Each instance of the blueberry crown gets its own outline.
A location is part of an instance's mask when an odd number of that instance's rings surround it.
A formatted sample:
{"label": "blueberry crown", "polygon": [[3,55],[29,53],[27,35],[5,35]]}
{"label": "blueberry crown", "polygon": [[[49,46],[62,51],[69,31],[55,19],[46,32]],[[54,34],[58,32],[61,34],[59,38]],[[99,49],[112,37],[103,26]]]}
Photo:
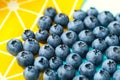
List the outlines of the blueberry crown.
{"label": "blueberry crown", "polygon": [[93,66],[89,63],[85,64],[85,67],[89,69],[93,68],[91,67]]}
{"label": "blueberry crown", "polygon": [[80,46],[85,46],[85,43],[80,41],[78,44]]}
{"label": "blueberry crown", "polygon": [[33,67],[32,66],[28,66],[28,71],[30,71]]}
{"label": "blueberry crown", "polygon": [[109,61],[107,64],[110,66],[114,65],[115,63],[113,61]]}
{"label": "blueberry crown", "polygon": [[72,70],[72,67],[69,65],[65,64],[64,67],[66,70]]}
{"label": "blueberry crown", "polygon": [[72,59],[77,60],[78,59],[78,55],[74,54],[72,55]]}
{"label": "blueberry crown", "polygon": [[91,16],[90,17],[91,22],[95,22],[96,21],[95,17]]}
{"label": "blueberry crown", "polygon": [[119,53],[120,51],[120,49],[118,47],[114,47],[113,50],[115,52]]}
{"label": "blueberry crown", "polygon": [[79,79],[80,80],[84,80],[84,78],[80,76]]}
{"label": "blueberry crown", "polygon": [[66,49],[66,45],[65,44],[61,44],[63,45],[60,45],[60,48],[64,50]]}
{"label": "blueberry crown", "polygon": [[85,30],[85,34],[88,35],[91,33],[89,30]]}
{"label": "blueberry crown", "polygon": [[53,71],[49,69],[48,68],[45,72],[48,76],[53,75]]}
{"label": "blueberry crown", "polygon": [[49,12],[53,12],[52,11],[50,11],[54,9],[51,7],[47,8],[48,13]]}
{"label": "blueberry crown", "polygon": [[120,24],[116,22],[117,23],[112,24],[115,25],[113,26],[117,28],[118,27],[119,29],[120,25]]}
{"label": "blueberry crown", "polygon": [[104,70],[100,70],[99,74],[100,73],[102,75],[105,73]]}
{"label": "blueberry crown", "polygon": [[53,57],[52,60],[53,63],[56,63],[57,57]]}
{"label": "blueberry crown", "polygon": [[17,45],[17,41],[15,40],[14,40],[10,43],[15,47]]}
{"label": "blueberry crown", "polygon": [[72,37],[72,32],[67,32],[66,34],[67,38],[71,39]]}

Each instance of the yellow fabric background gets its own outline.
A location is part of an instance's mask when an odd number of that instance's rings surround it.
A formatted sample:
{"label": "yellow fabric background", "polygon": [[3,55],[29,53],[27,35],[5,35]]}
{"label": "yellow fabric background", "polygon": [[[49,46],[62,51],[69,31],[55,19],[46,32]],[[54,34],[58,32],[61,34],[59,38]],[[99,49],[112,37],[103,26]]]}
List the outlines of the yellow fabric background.
{"label": "yellow fabric background", "polygon": [[[16,58],[12,56],[7,52],[6,48],[6,44],[9,39],[13,38],[17,38],[21,40],[21,36],[22,32],[26,29],[30,29],[34,31],[35,33],[38,29],[36,23],[40,16],[42,16],[45,9],[46,8],[51,6],[55,8],[57,8],[56,9],[58,13],[62,12],[67,14],[71,20],[72,18],[72,14],[75,9],[80,9],[81,6],[84,0],[0,0],[0,80],[25,80],[23,76],[23,69],[17,64],[16,59]],[[39,80],[42,80],[42,75],[41,75]],[[42,45],[41,43],[40,45]]]}

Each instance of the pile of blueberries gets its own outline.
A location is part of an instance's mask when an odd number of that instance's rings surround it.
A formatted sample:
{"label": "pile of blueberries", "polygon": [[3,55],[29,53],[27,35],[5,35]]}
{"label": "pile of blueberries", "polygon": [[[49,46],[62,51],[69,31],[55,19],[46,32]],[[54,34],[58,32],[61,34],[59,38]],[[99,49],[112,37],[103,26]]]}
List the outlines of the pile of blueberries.
{"label": "pile of blueberries", "polygon": [[[26,80],[37,80],[39,79],[39,75],[43,73],[43,79],[46,80],[110,80],[110,76],[114,80],[120,80],[120,69],[116,66],[120,65],[120,14],[116,15],[116,17],[114,17],[112,13],[108,11],[104,11],[99,13],[97,9],[93,7],[92,7],[85,12],[86,11],[80,10],[75,10],[74,14],[73,15],[74,20],[70,21],[67,15],[63,13],[57,13],[55,9],[51,7],[50,7],[45,10],[44,15],[45,16],[40,17],[39,21],[38,22],[38,26],[40,30],[34,34],[35,33],[30,30],[25,30],[22,35],[24,41],[23,45],[20,40],[16,39],[11,39],[7,44],[7,49],[12,55],[16,57],[18,64],[24,68],[25,68],[24,73],[23,73]],[[44,43],[44,45],[40,47],[40,43]],[[67,27],[67,31],[63,30]],[[39,55],[38,54],[40,55],[35,58],[35,55]],[[99,70],[97,67],[100,66]]]}

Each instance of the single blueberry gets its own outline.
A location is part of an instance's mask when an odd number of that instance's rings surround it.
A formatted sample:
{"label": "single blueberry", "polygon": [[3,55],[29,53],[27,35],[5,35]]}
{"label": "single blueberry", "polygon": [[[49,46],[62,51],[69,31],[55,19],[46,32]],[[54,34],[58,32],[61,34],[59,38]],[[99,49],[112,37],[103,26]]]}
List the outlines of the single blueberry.
{"label": "single blueberry", "polygon": [[73,16],[74,19],[80,20],[84,20],[84,19],[87,15],[87,13],[85,11],[81,10],[75,10]]}
{"label": "single blueberry", "polygon": [[51,45],[47,44],[43,45],[39,50],[39,56],[43,56],[47,58],[48,59],[49,59],[54,56],[55,52],[53,47]]}
{"label": "single blueberry", "polygon": [[65,32],[61,35],[62,42],[70,47],[77,41],[78,37],[76,33],[73,31],[69,30]]}
{"label": "single blueberry", "polygon": [[107,71],[111,74],[113,74],[117,69],[117,65],[115,61],[110,59],[105,60],[102,64],[102,68]]}
{"label": "single blueberry", "polygon": [[61,37],[60,37],[57,35],[50,35],[47,40],[48,44],[49,44],[53,47],[55,48],[62,43]]}
{"label": "single blueberry", "polygon": [[60,13],[56,15],[54,19],[55,23],[58,24],[62,25],[63,27],[67,26],[67,25],[69,21],[69,19],[67,15],[63,13]]}
{"label": "single blueberry", "polygon": [[49,32],[51,33],[49,34],[55,35],[59,35],[60,37],[63,32],[63,26],[62,26],[58,24],[53,24],[55,25],[52,25]]}
{"label": "single blueberry", "polygon": [[98,10],[94,7],[90,7],[87,11],[88,16],[89,15],[96,16],[98,15]]}
{"label": "single blueberry", "polygon": [[120,36],[120,23],[118,21],[115,21],[111,22],[108,26],[108,28],[111,34],[116,34],[114,35]]}
{"label": "single blueberry", "polygon": [[92,78],[96,71],[95,68],[94,64],[90,62],[85,62],[81,64],[79,68],[79,70],[80,74],[84,75],[89,78]]}
{"label": "single blueberry", "polygon": [[22,38],[24,41],[30,38],[33,38],[34,40],[35,36],[35,35],[33,31],[29,30],[25,30],[22,35]]}
{"label": "single blueberry", "polygon": [[65,64],[61,66],[60,66],[57,71],[58,73],[58,77],[62,80],[71,80],[75,75],[75,69],[71,66],[69,64]]}
{"label": "single blueberry", "polygon": [[97,17],[99,21],[101,24],[102,25],[106,27],[107,27],[110,22],[114,21],[114,17],[111,12],[107,11],[102,11],[104,12],[99,13]]}
{"label": "single blueberry", "polygon": [[118,35],[110,34],[105,38],[105,42],[106,42],[108,46],[115,46],[119,45],[119,38],[116,36]]}
{"label": "single blueberry", "polygon": [[39,78],[39,74],[40,74],[36,67],[34,66],[30,66],[26,67],[23,74],[26,80],[38,80]]}
{"label": "single blueberry", "polygon": [[49,66],[49,62],[48,62],[47,58],[43,57],[44,56],[40,56],[36,58],[34,64],[35,67],[40,71],[46,70]]}
{"label": "single blueberry", "polygon": [[23,45],[24,49],[24,50],[29,51],[31,51],[34,55],[37,54],[38,54],[40,46],[39,43],[34,39],[30,38],[26,40]]}
{"label": "single blueberry", "polygon": [[104,39],[100,38],[95,39],[92,43],[92,48],[97,49],[101,51],[104,51],[107,47],[107,45]]}
{"label": "single blueberry", "polygon": [[55,9],[53,7],[49,7],[44,11],[44,15],[47,16],[51,17],[51,19],[55,19],[53,18],[55,17],[57,13]]}
{"label": "single blueberry", "polygon": [[46,42],[47,39],[49,35],[47,30],[38,30],[40,31],[36,32],[35,36],[37,41],[40,42]]}
{"label": "single blueberry", "polygon": [[96,65],[100,65],[98,64],[102,63],[103,59],[103,55],[102,55],[101,51],[94,49],[90,51],[89,51],[86,56],[86,59]]}
{"label": "single blueberry", "polygon": [[94,78],[94,80],[110,80],[110,74],[106,71],[102,69],[100,70],[99,71],[95,73]]}
{"label": "single blueberry", "polygon": [[84,30],[80,32],[78,36],[79,38],[79,40],[81,40],[87,43],[87,44],[91,44],[91,43],[95,38],[94,34],[89,30]]}
{"label": "single blueberry", "polygon": [[84,25],[82,21],[80,20],[78,20],[74,19],[74,20],[69,22],[68,25],[68,30],[71,30],[77,33],[78,33],[84,29]]}
{"label": "single blueberry", "polygon": [[111,59],[117,62],[120,62],[120,46],[111,46],[106,50],[106,54],[107,58]]}
{"label": "single blueberry", "polygon": [[93,33],[97,38],[105,38],[108,34],[108,29],[104,28],[106,27],[100,26],[96,26],[98,27],[94,28]]}
{"label": "single blueberry", "polygon": [[28,51],[22,51],[18,53],[17,57],[17,61],[19,65],[23,67],[32,66],[34,63],[34,57],[32,53]]}
{"label": "single blueberry", "polygon": [[87,44],[85,42],[81,41],[78,41],[74,43],[72,47],[73,52],[78,54],[82,57],[85,57],[87,52],[88,52],[88,48],[89,49]]}
{"label": "single blueberry", "polygon": [[61,44],[55,48],[55,52],[56,56],[63,60],[65,60],[68,55],[70,54],[70,50],[68,46],[64,44]]}
{"label": "single blueberry", "polygon": [[84,22],[85,26],[89,29],[93,29],[97,26],[99,25],[97,18],[93,16],[87,16],[84,20]]}
{"label": "single blueberry", "polygon": [[17,39],[12,39],[8,41],[7,45],[7,49],[10,53],[11,55],[16,56],[19,52],[23,50],[23,45],[21,41]]}
{"label": "single blueberry", "polygon": [[52,21],[50,17],[48,16],[43,16],[39,19],[38,23],[38,27],[42,30],[49,30],[52,24]]}
{"label": "single blueberry", "polygon": [[59,66],[60,67],[61,66],[63,62],[62,61],[59,57],[53,56],[55,57],[52,57],[49,61],[50,68],[54,70],[57,70]]}
{"label": "single blueberry", "polygon": [[80,54],[72,53],[68,55],[66,59],[66,63],[72,66],[77,69],[82,62],[82,58],[78,55]]}

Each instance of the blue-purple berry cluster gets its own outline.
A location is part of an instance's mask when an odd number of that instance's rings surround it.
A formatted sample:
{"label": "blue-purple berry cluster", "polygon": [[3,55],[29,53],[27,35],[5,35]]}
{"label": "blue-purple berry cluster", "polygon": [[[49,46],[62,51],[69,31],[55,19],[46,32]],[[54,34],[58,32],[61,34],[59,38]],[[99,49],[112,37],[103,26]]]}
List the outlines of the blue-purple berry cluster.
{"label": "blue-purple berry cluster", "polygon": [[[38,26],[39,30],[35,34],[33,31],[29,30],[25,30],[22,35],[23,43],[20,40],[16,39],[11,39],[7,44],[7,49],[10,53],[11,55],[16,56],[17,61],[19,65],[25,68],[24,73],[23,73],[26,80],[38,80],[40,76],[39,76],[43,71],[43,80],[110,80],[110,76],[115,80],[120,80],[120,70],[117,66],[120,62],[120,14],[117,14],[115,18],[112,13],[109,11],[104,11],[99,13],[97,9],[93,7],[92,7],[85,12],[86,11],[80,10],[75,10],[74,14],[73,15],[74,20],[70,21],[68,16],[66,14],[62,13],[57,13],[57,12],[54,8],[50,7],[45,10],[44,14],[38,21]],[[64,32],[64,30],[67,26],[68,30]],[[40,43],[44,44],[40,48]],[[108,58],[104,61],[104,56]],[[100,68],[102,69],[97,69],[98,66],[102,67]],[[38,55],[36,58],[34,56]]]}

